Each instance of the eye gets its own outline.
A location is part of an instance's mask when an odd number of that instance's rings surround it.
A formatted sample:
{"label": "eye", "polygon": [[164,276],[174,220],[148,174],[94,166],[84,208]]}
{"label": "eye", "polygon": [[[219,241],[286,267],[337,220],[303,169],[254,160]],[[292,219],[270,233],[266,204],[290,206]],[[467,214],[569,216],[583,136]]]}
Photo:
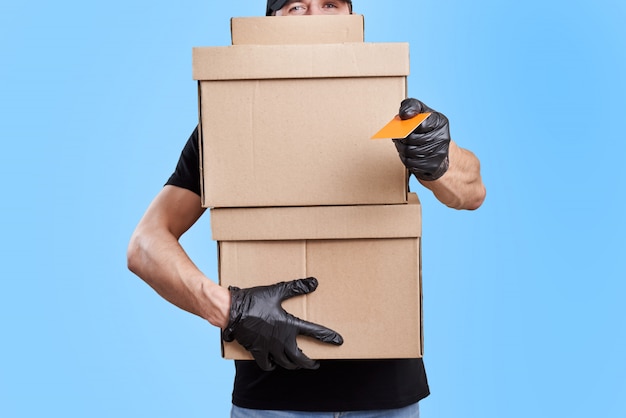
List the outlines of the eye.
{"label": "eye", "polygon": [[341,9],[344,3],[339,1],[329,1],[331,2],[326,2],[322,7],[325,9],[333,9],[337,10]]}
{"label": "eye", "polygon": [[298,3],[295,3],[290,6],[289,5],[288,12],[290,14],[298,14],[303,12],[307,9],[302,4]]}

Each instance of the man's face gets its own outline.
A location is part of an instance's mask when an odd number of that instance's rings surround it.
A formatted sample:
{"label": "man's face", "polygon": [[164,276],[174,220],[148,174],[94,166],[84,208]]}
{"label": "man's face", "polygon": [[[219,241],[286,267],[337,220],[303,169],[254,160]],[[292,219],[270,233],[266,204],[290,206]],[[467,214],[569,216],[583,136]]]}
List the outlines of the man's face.
{"label": "man's face", "polygon": [[290,0],[280,9],[275,12],[275,16],[307,15],[331,15],[350,14],[350,9],[349,4],[341,0],[304,0],[298,1],[294,0]]}

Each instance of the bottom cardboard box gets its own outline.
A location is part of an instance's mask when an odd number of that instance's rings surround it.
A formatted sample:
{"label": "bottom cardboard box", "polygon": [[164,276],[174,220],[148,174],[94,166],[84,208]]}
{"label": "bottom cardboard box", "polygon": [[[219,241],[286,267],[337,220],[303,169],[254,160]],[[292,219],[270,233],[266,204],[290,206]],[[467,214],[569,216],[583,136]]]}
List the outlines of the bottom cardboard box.
{"label": "bottom cardboard box", "polygon": [[[344,344],[339,347],[321,343],[309,337],[299,337],[298,345],[309,357],[317,359],[421,358],[423,351],[421,297],[421,208],[417,197],[412,193],[408,204],[390,205],[211,209],[212,238],[218,241],[220,285],[234,285],[242,288],[313,276],[319,280],[318,290],[308,295],[295,297],[284,302],[283,307],[293,315],[332,328],[343,336]],[[223,357],[230,359],[251,359],[250,354],[237,343],[223,343]]]}

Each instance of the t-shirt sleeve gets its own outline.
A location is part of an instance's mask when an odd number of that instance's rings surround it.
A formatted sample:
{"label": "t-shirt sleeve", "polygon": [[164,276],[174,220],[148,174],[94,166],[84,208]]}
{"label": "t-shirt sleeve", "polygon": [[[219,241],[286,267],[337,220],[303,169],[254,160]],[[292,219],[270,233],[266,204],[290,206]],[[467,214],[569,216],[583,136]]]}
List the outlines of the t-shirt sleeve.
{"label": "t-shirt sleeve", "polygon": [[182,151],[174,172],[167,181],[165,185],[173,185],[187,189],[201,196],[200,175],[199,160],[198,127],[196,127],[189,138]]}

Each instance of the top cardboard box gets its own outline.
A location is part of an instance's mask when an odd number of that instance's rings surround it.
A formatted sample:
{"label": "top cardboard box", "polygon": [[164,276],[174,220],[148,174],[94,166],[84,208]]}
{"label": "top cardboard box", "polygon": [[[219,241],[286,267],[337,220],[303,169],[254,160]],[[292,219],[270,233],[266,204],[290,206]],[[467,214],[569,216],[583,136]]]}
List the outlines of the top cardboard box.
{"label": "top cardboard box", "polygon": [[[362,31],[362,16],[336,17],[267,17],[233,20],[233,40],[241,44],[223,47],[202,47],[193,49],[193,78],[199,82],[200,142],[202,181],[202,205],[206,207],[316,206],[323,205],[401,204],[407,203],[407,173],[392,142],[387,140],[371,141],[370,136],[388,121],[406,95],[406,77],[409,71],[409,52],[407,43],[381,43],[343,42],[354,39],[355,21]],[[314,42],[316,30],[324,26],[329,28],[321,43]],[[275,44],[279,39],[298,40],[299,44]],[[256,36],[262,44],[248,44]]]}
{"label": "top cardboard box", "polygon": [[275,44],[279,45],[292,44],[327,43],[364,42],[364,19],[362,15],[352,14],[354,15],[324,16],[290,16],[289,20],[282,17],[240,17],[231,19],[231,37],[233,45],[246,45]]}

